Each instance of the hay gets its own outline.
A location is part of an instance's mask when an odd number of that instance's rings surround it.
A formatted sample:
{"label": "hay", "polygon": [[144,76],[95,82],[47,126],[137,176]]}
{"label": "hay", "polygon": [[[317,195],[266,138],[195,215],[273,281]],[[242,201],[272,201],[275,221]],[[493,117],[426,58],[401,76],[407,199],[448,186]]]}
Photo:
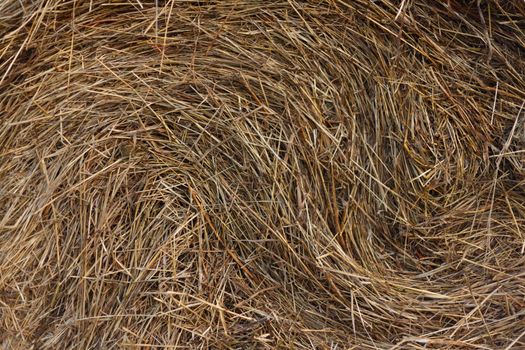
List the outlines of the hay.
{"label": "hay", "polygon": [[525,149],[525,4],[521,1],[349,1],[287,1],[3,0],[0,6],[0,347],[4,349],[158,349],[525,349]]}

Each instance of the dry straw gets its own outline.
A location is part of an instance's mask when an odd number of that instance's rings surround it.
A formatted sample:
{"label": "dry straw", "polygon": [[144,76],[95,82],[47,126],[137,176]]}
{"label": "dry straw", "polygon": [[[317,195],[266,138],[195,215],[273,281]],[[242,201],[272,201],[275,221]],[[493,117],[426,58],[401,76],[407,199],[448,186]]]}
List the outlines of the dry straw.
{"label": "dry straw", "polygon": [[332,0],[290,1],[1,0],[0,5],[0,349],[525,349],[525,59],[525,3],[521,1]]}

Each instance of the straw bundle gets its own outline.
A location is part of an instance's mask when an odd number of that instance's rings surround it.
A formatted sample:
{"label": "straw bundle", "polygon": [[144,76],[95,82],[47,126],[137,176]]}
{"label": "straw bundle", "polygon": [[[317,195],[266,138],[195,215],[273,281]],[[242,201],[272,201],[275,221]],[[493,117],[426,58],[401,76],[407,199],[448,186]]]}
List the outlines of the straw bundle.
{"label": "straw bundle", "polygon": [[525,327],[525,127],[525,2],[517,1],[333,0],[288,1],[2,0],[0,10],[0,349],[133,349],[525,349]]}

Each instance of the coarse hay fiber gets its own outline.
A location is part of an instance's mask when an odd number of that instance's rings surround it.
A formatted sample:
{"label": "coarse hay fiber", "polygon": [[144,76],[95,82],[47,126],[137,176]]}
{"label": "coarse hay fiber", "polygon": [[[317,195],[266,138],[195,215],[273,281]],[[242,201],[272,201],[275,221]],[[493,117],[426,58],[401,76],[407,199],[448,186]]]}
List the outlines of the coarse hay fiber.
{"label": "coarse hay fiber", "polygon": [[178,0],[1,0],[0,9],[0,349],[525,349],[525,2],[518,0],[495,1],[357,0],[242,0],[200,1]]}

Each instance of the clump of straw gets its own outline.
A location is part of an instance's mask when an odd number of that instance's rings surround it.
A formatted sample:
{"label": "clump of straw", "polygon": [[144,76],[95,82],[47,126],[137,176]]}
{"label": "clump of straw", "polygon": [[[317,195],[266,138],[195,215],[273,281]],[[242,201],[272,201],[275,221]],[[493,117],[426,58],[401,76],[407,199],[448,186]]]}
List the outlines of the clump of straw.
{"label": "clump of straw", "polygon": [[5,349],[516,349],[525,348],[525,108],[525,4],[521,1],[330,0],[287,1],[4,0],[0,4],[0,348]]}

